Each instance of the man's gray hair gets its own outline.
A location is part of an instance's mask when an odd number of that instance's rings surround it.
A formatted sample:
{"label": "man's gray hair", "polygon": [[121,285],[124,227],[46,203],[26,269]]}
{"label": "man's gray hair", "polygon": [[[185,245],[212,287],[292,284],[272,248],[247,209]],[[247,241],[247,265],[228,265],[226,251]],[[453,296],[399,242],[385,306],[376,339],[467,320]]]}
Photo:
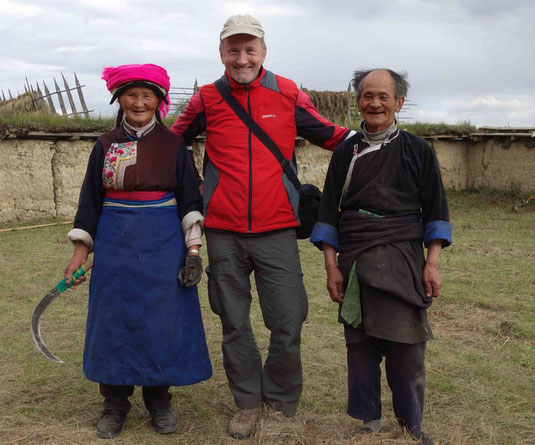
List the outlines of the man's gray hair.
{"label": "man's gray hair", "polygon": [[380,70],[384,70],[388,72],[391,76],[395,84],[394,88],[395,96],[395,101],[403,97],[406,97],[408,89],[410,85],[406,79],[409,75],[405,72],[398,73],[392,70],[384,68],[374,68],[376,69],[364,70],[359,70],[355,71],[352,81],[352,85],[354,89],[357,96],[357,100],[361,100],[360,99],[362,92],[362,87],[366,76],[372,72]]}

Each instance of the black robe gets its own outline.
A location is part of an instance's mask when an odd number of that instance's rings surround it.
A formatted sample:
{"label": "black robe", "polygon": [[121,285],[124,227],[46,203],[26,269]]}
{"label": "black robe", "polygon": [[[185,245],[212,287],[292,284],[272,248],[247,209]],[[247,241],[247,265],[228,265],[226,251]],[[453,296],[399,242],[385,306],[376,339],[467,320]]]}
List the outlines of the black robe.
{"label": "black robe", "polygon": [[[340,203],[342,190],[354,150],[360,153],[369,146],[360,132],[339,145],[333,154],[327,175],[317,223],[310,238],[319,248],[324,241],[340,251],[339,264],[347,283],[349,270],[354,259],[351,249],[344,249],[343,237],[339,237],[339,218],[344,212],[362,210],[380,215],[415,215],[423,225],[423,237],[398,242],[387,240],[365,251],[364,261],[378,262],[378,258],[386,258],[389,262],[404,261],[408,256],[414,260],[410,267],[419,269],[415,273],[420,281],[415,287],[422,289],[422,272],[425,262],[423,254],[422,240],[426,246],[432,239],[443,239],[443,248],[451,243],[451,229],[446,198],[437,160],[432,148],[422,139],[407,132],[397,130],[379,149],[365,154],[357,158],[347,191]],[[415,305],[408,299],[398,297],[403,291],[403,284],[400,279],[398,295],[379,286],[360,282],[360,293],[362,313],[362,324],[356,329],[344,323],[347,344],[360,341],[369,336],[407,343],[419,343],[433,337],[427,320],[425,294],[422,298],[422,304]],[[395,252],[403,252],[397,259],[392,258]],[[357,261],[357,269],[364,266]]]}

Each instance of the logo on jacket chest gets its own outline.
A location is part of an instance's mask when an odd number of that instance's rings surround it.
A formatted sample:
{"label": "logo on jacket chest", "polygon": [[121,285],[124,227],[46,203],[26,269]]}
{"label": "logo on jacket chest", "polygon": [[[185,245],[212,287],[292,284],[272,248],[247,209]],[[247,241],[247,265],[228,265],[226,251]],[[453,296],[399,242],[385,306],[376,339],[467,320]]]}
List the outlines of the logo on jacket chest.
{"label": "logo on jacket chest", "polygon": [[275,118],[277,117],[276,114],[263,114],[261,117],[262,119]]}

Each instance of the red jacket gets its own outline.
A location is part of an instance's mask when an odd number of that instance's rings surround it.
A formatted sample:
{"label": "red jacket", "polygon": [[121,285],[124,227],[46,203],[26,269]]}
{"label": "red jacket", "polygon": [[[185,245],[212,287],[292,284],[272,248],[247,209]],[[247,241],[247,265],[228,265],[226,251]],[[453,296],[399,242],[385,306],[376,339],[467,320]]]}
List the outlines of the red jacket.
{"label": "red jacket", "polygon": [[[259,233],[278,229],[298,226],[297,212],[298,198],[296,190],[283,172],[279,163],[270,151],[256,138],[222,98],[213,84],[203,86],[190,100],[185,110],[170,129],[184,137],[187,143],[191,143],[196,136],[206,130],[206,156],[204,166],[204,210],[206,227],[244,233]],[[322,117],[306,95],[290,80],[274,74],[262,68],[260,76],[248,85],[238,84],[225,74],[224,80],[229,83],[233,95],[240,104],[274,141],[287,159],[291,161],[297,134],[317,145],[333,150],[349,131],[332,124]]]}

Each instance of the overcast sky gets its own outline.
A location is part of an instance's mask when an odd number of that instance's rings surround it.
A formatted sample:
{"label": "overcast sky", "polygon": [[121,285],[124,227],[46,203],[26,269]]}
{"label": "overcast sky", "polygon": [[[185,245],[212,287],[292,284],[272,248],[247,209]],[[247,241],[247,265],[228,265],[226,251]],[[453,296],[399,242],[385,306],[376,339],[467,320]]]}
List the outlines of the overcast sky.
{"label": "overcast sky", "polygon": [[196,78],[200,85],[212,82],[224,73],[218,52],[219,34],[226,17],[236,14],[252,14],[260,20],[266,33],[267,55],[264,67],[310,89],[339,91],[346,90],[354,69],[381,67],[407,71],[411,85],[407,99],[417,105],[404,115],[419,121],[458,123],[467,120],[478,126],[535,126],[535,0],[529,0],[339,0],[271,0],[267,1],[167,0],[0,0],[0,89],[23,92],[26,77],[33,83],[44,80],[50,88],[62,71],[71,84],[74,71],[83,84],[87,105],[102,116],[116,114],[116,106],[107,105],[110,97],[100,76],[103,67],[131,63],[156,63],[168,69],[172,86],[191,87]]}

